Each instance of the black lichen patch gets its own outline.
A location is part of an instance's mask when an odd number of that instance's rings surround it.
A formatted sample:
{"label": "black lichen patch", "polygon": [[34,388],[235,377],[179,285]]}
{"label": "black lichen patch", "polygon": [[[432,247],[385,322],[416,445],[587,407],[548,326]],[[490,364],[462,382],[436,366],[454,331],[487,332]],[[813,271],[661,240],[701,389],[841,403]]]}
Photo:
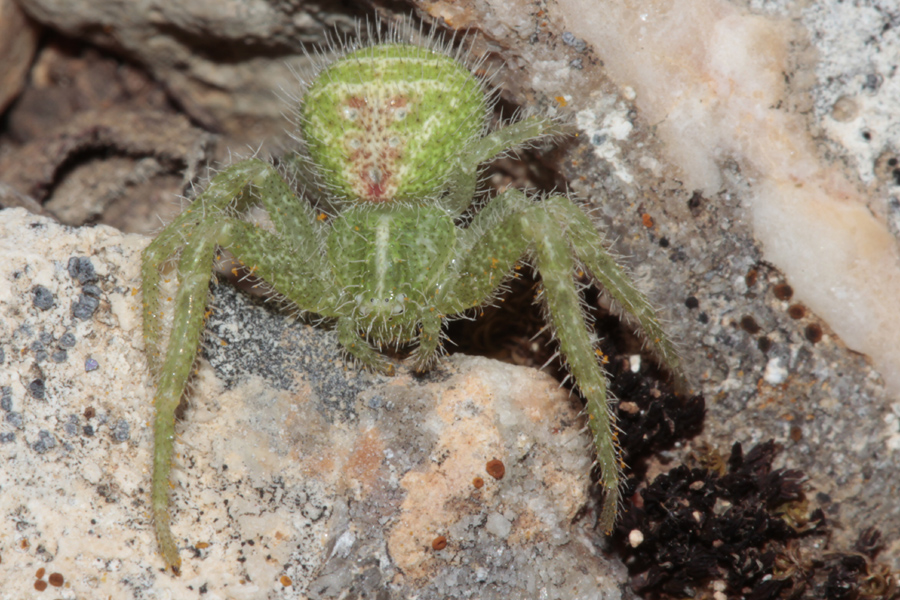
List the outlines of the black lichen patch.
{"label": "black lichen patch", "polygon": [[41,379],[36,379],[29,383],[28,388],[29,392],[35,399],[42,400],[45,398],[46,387],[44,381]]}
{"label": "black lichen patch", "polygon": [[632,585],[643,598],[665,600],[684,597],[759,600],[806,600],[897,599],[896,581],[886,568],[873,562],[881,546],[879,533],[871,529],[864,531],[852,554],[831,553],[825,543],[812,544],[807,542],[826,539],[827,525],[822,509],[810,510],[802,485],[804,475],[796,470],[772,469],[772,461],[780,450],[773,441],[757,445],[745,456],[738,442],[727,458],[707,449],[693,455],[692,466],[681,465],[660,476],[633,496],[616,531],[616,542],[632,576]]}
{"label": "black lichen patch", "polygon": [[35,307],[41,310],[47,310],[53,307],[55,303],[54,296],[50,290],[43,286],[37,285],[32,289],[33,298],[32,302]]}
{"label": "black lichen patch", "polygon": [[82,294],[72,307],[72,312],[75,317],[82,320],[89,320],[94,314],[99,306],[99,300],[93,296]]}
{"label": "black lichen patch", "polygon": [[98,279],[95,269],[89,258],[85,257],[73,257],[69,259],[67,267],[69,273],[71,277],[83,285],[96,282]]}
{"label": "black lichen patch", "polygon": [[38,436],[38,440],[31,445],[32,450],[33,450],[39,454],[43,454],[56,447],[57,446],[57,442],[54,436],[47,430],[40,430]]}
{"label": "black lichen patch", "polygon": [[[266,308],[261,300],[240,292],[229,284],[212,285],[214,301],[205,331],[206,341],[201,352],[229,388],[250,375],[258,375],[275,387],[281,389],[292,389],[299,374],[303,376],[329,410],[325,413],[330,418],[356,420],[355,403],[360,392],[371,386],[372,375],[366,372],[343,368],[345,359],[338,344],[324,332],[296,321],[286,323],[284,317]],[[240,324],[237,331],[231,324],[236,322]],[[310,355],[316,356],[317,360],[310,360]]]}

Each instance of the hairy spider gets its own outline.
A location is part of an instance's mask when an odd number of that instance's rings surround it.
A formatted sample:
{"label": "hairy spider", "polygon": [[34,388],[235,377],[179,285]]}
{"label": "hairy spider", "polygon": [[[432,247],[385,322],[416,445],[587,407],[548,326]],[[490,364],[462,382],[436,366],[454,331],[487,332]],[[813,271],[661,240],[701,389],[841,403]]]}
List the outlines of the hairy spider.
{"label": "hairy spider", "polygon": [[[393,28],[370,43],[343,43],[334,49],[339,58],[322,66],[297,99],[294,111],[299,147],[281,170],[258,158],[235,163],[218,173],[188,209],[158,235],[143,252],[143,328],[149,365],[156,379],[152,508],[159,544],[167,566],[178,572],[181,560],[170,529],[169,492],[175,430],[175,414],[191,372],[204,327],[210,281],[218,248],[227,250],[272,291],[299,311],[335,321],[338,343],[364,367],[391,374],[394,367],[377,349],[386,344],[414,344],[410,362],[416,370],[426,370],[441,354],[442,322],[492,301],[521,261],[528,261],[541,276],[540,297],[568,368],[584,398],[605,494],[600,523],[608,532],[617,518],[621,463],[593,330],[585,316],[577,276],[587,272],[636,323],[654,352],[677,376],[678,360],[649,303],[608,253],[593,223],[574,202],[561,194],[538,198],[511,188],[482,204],[475,199],[480,166],[504,153],[540,139],[563,135],[566,129],[552,118],[532,117],[511,121],[492,131],[488,125],[495,99],[476,69],[446,43],[432,38],[422,46],[405,43],[399,29]],[[174,318],[165,349],[160,282],[163,266],[177,260],[177,292],[174,298]],[[245,219],[253,206],[267,210],[274,232]]]}

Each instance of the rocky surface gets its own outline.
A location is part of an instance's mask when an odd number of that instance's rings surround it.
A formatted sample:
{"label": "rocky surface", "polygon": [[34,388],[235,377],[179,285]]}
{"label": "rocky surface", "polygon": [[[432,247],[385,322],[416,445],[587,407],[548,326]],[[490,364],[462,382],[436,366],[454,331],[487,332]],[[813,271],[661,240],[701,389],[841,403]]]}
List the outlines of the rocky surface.
{"label": "rocky surface", "polygon": [[[888,546],[882,556],[900,569],[900,516],[897,503],[900,442],[900,401],[866,357],[852,350],[809,303],[809,292],[771,263],[748,211],[758,194],[760,164],[742,163],[740,156],[709,143],[700,126],[688,127],[708,176],[697,188],[657,131],[658,120],[640,102],[635,91],[613,79],[615,58],[569,26],[560,4],[475,0],[414,3],[417,15],[447,31],[467,31],[475,54],[485,54],[506,103],[573,119],[582,131],[562,162],[563,179],[552,173],[547,188],[567,186],[594,209],[595,219],[661,309],[681,347],[691,382],[708,399],[704,441],[727,453],[733,442],[752,445],[773,438],[784,448],[775,465],[802,469],[809,478],[810,497],[836,527],[831,542],[835,548],[849,549],[860,532],[873,525],[881,529]],[[897,237],[897,150],[899,146],[897,78],[891,67],[897,54],[897,15],[874,2],[819,2],[807,6],[790,1],[728,2],[722,11],[747,17],[767,35],[766,18],[772,18],[772,41],[783,50],[785,94],[771,109],[787,112],[813,142],[812,164],[839,171],[853,194]],[[129,15],[129,5],[102,12],[97,2],[63,3],[50,0],[21,0],[28,13],[50,27],[132,59],[162,81],[197,122],[251,138],[256,149],[277,126],[271,86],[287,59],[300,61],[299,45],[321,39],[318,23],[348,23],[359,10],[310,20],[314,26],[299,33],[296,24],[284,24],[301,44],[276,35],[263,42],[258,32],[275,32],[260,15],[303,22],[310,10],[291,3],[268,8],[253,2],[194,4],[176,14]],[[660,3],[628,5],[636,20]],[[511,169],[491,177],[503,186],[522,172]],[[530,162],[534,171],[554,158],[545,154]],[[790,242],[805,229],[796,228],[780,238]],[[845,304],[844,312],[859,317],[859,305]],[[704,42],[708,32],[703,30],[687,39]],[[223,59],[208,50],[211,43],[221,49]],[[663,67],[672,52],[658,55]],[[623,44],[624,55],[640,50]],[[666,29],[650,31],[665,40]],[[708,105],[698,101],[700,118]],[[764,55],[749,51],[742,59]]]}
{"label": "rocky surface", "polygon": [[599,555],[600,536],[579,515],[589,499],[591,456],[579,405],[553,380],[540,372],[480,358],[454,356],[425,376],[373,376],[345,363],[330,332],[291,321],[226,285],[216,288],[204,353],[179,432],[173,528],[185,561],[180,579],[164,572],[148,514],[151,451],[152,388],[142,355],[137,272],[145,237],[122,235],[107,227],[69,229],[20,209],[0,211],[0,388],[2,395],[0,430],[0,573],[1,599],[27,597],[36,586],[63,579],[59,597],[337,598],[351,590],[360,597],[481,598],[623,598],[624,567]]}

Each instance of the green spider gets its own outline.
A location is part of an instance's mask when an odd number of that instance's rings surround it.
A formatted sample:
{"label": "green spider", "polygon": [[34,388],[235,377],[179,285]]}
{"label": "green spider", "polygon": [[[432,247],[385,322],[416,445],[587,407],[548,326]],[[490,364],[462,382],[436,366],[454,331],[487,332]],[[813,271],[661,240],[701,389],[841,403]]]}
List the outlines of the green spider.
{"label": "green spider", "polygon": [[[636,323],[656,355],[677,375],[678,359],[651,306],[609,254],[591,220],[566,196],[533,197],[511,188],[483,204],[475,201],[480,165],[522,145],[566,133],[558,121],[533,116],[488,130],[495,97],[449,45],[432,39],[423,46],[404,44],[401,29],[393,28],[370,44],[341,44],[335,61],[323,66],[296,103],[299,150],[284,162],[290,166],[287,178],[273,165],[255,158],[236,163],[217,174],[190,207],[156,237],[143,253],[143,328],[149,365],[156,378],[152,507],[158,541],[166,565],[178,574],[181,557],[170,529],[169,490],[175,438],[175,414],[192,370],[205,322],[210,282],[218,249],[226,249],[274,293],[300,311],[334,321],[339,344],[363,366],[390,375],[394,367],[375,347],[410,343],[415,346],[410,357],[414,370],[425,371],[441,356],[442,322],[483,305],[496,297],[521,261],[527,260],[541,276],[540,298],[570,372],[584,398],[605,494],[600,523],[609,532],[615,521],[619,499],[621,461],[593,330],[586,320],[577,275],[586,271]],[[177,260],[173,321],[164,353],[160,279],[165,264]],[[244,219],[253,206],[267,210],[274,232]],[[306,187],[298,193],[297,179]]]}

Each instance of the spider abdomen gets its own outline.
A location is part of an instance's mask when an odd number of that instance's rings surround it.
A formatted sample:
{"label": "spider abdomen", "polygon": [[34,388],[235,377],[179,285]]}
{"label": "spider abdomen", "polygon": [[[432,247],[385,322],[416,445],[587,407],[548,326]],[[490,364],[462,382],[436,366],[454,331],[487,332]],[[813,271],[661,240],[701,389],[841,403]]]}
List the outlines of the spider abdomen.
{"label": "spider abdomen", "polygon": [[452,159],[459,149],[483,134],[489,104],[481,83],[463,64],[444,54],[428,48],[404,44],[387,44],[364,48],[351,53],[322,72],[309,88],[300,111],[303,133],[310,154],[322,180],[340,196],[372,203],[419,200],[438,196],[453,166]]}

